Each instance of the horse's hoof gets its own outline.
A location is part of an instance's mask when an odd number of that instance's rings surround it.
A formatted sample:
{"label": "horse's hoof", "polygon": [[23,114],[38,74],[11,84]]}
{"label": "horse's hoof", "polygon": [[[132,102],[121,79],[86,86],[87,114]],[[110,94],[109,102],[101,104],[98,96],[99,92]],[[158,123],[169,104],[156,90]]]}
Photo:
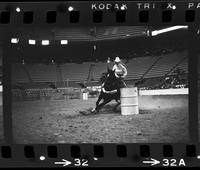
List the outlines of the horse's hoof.
{"label": "horse's hoof", "polygon": [[97,113],[99,112],[95,109],[93,109],[92,108],[91,113]]}
{"label": "horse's hoof", "polygon": [[95,113],[96,111],[96,109],[93,109],[92,108],[91,113]]}

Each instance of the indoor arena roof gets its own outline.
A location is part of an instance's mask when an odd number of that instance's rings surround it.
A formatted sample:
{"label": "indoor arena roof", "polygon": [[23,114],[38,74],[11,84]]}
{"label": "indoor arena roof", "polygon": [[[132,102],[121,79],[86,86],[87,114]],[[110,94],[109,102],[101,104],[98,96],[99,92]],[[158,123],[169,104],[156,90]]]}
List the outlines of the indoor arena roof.
{"label": "indoor arena roof", "polygon": [[[158,55],[161,53],[167,53],[174,50],[178,50],[180,48],[184,48],[184,38],[186,34],[185,30],[181,30],[153,37],[149,36],[148,30],[152,31],[162,29],[159,27],[155,28],[151,27],[141,26],[121,26],[119,27],[79,27],[57,28],[52,29],[38,28],[27,29],[29,28],[18,29],[13,33],[13,37],[19,38],[19,43],[12,45],[13,50],[16,50],[12,59],[19,61],[23,59],[27,61],[34,62],[50,62],[52,58],[57,62],[69,61],[73,62],[94,61],[105,61],[109,57],[113,58],[117,55],[122,58],[126,58],[141,57],[147,55]],[[42,40],[49,40],[50,44],[46,46],[42,46],[41,43]],[[28,44],[28,39],[32,39],[36,40],[36,44],[32,45]],[[65,45],[61,45],[59,40],[64,40],[67,39],[69,44]]]}
{"label": "indoor arena roof", "polygon": [[[93,26],[95,27],[65,27],[67,28],[62,27],[46,28],[41,28],[33,27],[35,28],[25,27],[19,28],[12,30],[11,36],[21,39],[21,43],[27,43],[28,40],[31,39],[38,41],[45,40],[55,41],[62,40],[67,40],[72,42],[77,41],[79,42],[86,41],[92,42],[97,41],[109,40],[126,39],[140,37],[145,37],[150,36],[150,35],[152,31],[166,28],[168,27],[159,27],[137,26],[101,26],[97,27]],[[4,30],[0,28],[0,35],[1,35],[5,34]]]}
{"label": "indoor arena roof", "polygon": [[65,39],[69,41],[96,41],[105,40],[122,39],[131,37],[135,37],[146,36],[149,28],[145,26],[117,26],[119,27],[113,26],[106,27],[100,26],[102,27],[72,27],[60,28],[56,27],[51,29],[47,28],[24,28],[18,29],[13,32],[13,37],[18,37],[25,40],[27,39],[44,40],[61,40]]}

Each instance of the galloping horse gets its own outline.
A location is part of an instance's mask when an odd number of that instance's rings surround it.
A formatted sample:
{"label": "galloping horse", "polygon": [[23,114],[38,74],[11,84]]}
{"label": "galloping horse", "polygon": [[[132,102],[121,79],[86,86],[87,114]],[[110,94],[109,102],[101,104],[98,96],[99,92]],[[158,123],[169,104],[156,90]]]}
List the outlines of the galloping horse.
{"label": "galloping horse", "polygon": [[[118,103],[116,105],[113,109],[115,112],[116,108],[120,105],[120,83],[118,79],[116,77],[114,73],[115,72],[108,68],[108,72],[101,77],[101,79],[103,82],[103,83],[99,97],[96,103],[96,108],[92,110],[93,114],[95,112],[99,112],[100,109],[105,105],[111,101],[114,100]],[[99,104],[102,99],[104,101],[100,104]]]}

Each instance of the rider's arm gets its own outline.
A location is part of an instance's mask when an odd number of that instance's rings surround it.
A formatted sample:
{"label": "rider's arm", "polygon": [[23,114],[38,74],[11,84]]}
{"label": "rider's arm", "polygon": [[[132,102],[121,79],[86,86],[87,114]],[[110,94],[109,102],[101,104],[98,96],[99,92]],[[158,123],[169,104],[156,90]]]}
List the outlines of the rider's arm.
{"label": "rider's arm", "polygon": [[122,77],[123,78],[125,78],[127,75],[127,71],[126,67],[122,65],[123,71],[124,69],[124,73]]}
{"label": "rider's arm", "polygon": [[[116,70],[116,65],[114,65],[112,70],[115,71]],[[115,76],[118,78],[120,77],[115,73],[117,72],[114,72]]]}
{"label": "rider's arm", "polygon": [[119,78],[119,76],[115,73],[114,73],[117,78]]}

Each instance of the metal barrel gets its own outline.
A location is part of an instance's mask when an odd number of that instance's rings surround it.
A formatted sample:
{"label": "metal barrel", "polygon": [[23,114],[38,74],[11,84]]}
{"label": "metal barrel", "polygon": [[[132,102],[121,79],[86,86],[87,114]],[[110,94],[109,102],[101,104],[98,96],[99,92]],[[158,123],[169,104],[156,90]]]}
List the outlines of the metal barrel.
{"label": "metal barrel", "polygon": [[133,87],[135,88],[122,88],[120,89],[121,103],[121,113],[122,115],[126,115],[139,114],[138,97],[138,92],[137,87]]}

